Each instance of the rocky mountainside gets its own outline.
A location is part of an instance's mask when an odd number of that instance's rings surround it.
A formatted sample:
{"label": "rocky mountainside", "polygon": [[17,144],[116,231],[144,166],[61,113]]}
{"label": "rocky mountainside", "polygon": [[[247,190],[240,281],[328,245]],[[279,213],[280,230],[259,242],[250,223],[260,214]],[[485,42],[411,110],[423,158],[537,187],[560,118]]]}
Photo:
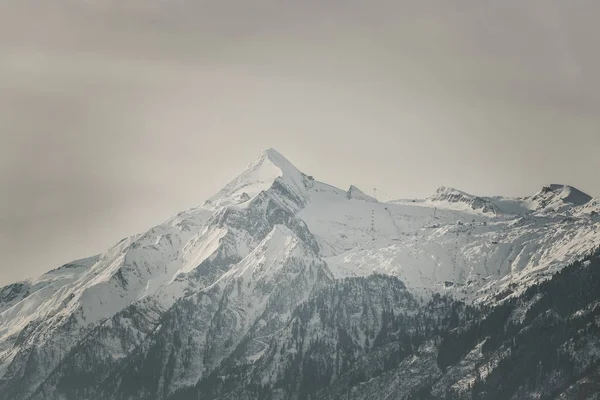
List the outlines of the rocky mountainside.
{"label": "rocky mountainside", "polygon": [[467,210],[479,211],[486,214],[492,214],[496,215],[502,212],[493,201],[480,197],[474,196],[464,192],[451,188],[442,187],[437,190],[435,194],[429,198],[429,201],[433,203],[446,203],[449,205],[456,205],[466,207]]}
{"label": "rocky mountainside", "polygon": [[343,191],[304,174],[280,154],[270,148],[202,206],[185,211],[144,233],[124,239],[101,255],[70,263],[42,276],[0,288],[0,399],[446,399],[570,399],[598,399],[600,366],[599,266],[600,222],[594,199],[569,186],[551,185],[532,196],[518,199],[474,196],[444,187],[426,200],[382,202],[354,187]]}

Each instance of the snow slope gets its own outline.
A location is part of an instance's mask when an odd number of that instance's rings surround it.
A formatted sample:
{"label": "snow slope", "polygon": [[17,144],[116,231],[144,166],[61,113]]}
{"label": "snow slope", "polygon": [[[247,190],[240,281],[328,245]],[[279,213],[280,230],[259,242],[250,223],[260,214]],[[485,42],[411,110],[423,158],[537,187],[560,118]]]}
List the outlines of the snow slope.
{"label": "snow slope", "polygon": [[[305,300],[321,278],[325,284],[331,280],[382,274],[399,278],[414,296],[429,298],[437,292],[473,302],[493,303],[498,293],[509,291],[516,296],[530,285],[545,279],[569,263],[591,252],[600,242],[600,219],[593,212],[597,207],[592,198],[569,186],[551,185],[532,196],[518,199],[474,196],[455,189],[441,188],[427,200],[380,202],[353,186],[346,191],[308,177],[274,149],[268,149],[225,187],[199,207],[181,213],[142,234],[127,238],[99,256],[77,261],[37,278],[0,288],[0,390],[15,390],[22,399],[36,391],[43,381],[48,394],[57,388],[47,378],[52,371],[67,371],[82,363],[72,352],[75,348],[94,349],[90,357],[106,354],[102,362],[108,369],[114,359],[129,359],[155,328],[155,321],[172,312],[198,324],[195,352],[207,348],[200,342],[216,332],[202,326],[201,318],[221,318],[236,334],[227,345],[213,336],[214,364],[197,361],[195,369],[218,363],[249,330],[269,332],[287,321],[292,303],[279,310],[272,302],[285,302],[281,287],[289,288],[294,304]],[[191,314],[180,302],[201,303],[204,297],[213,305]],[[248,360],[259,360],[265,347],[258,338],[247,354]],[[198,378],[202,372],[193,370],[178,377],[182,386]],[[218,312],[218,304],[226,299],[229,305]],[[288,285],[303,281],[292,291]]]}
{"label": "snow slope", "polygon": [[451,189],[443,188],[427,201],[411,202],[373,203],[348,199],[340,190],[318,183],[311,190],[311,201],[299,214],[319,241],[326,261],[336,277],[363,276],[378,273],[397,276],[418,293],[431,295],[435,292],[451,293],[472,299],[484,296],[493,289],[500,290],[505,285],[516,282],[530,282],[541,275],[553,273],[562,266],[590,252],[600,241],[600,226],[588,216],[570,219],[561,214],[542,212],[524,216],[492,212],[493,207],[473,207],[473,196]]}

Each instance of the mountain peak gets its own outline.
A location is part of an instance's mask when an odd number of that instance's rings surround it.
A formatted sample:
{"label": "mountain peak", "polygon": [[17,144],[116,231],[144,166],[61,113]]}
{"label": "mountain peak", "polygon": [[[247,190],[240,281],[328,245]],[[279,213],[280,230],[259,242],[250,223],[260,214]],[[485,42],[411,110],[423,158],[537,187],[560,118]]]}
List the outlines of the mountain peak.
{"label": "mountain peak", "polygon": [[471,196],[471,195],[465,192],[452,187],[440,186],[436,191],[434,195],[434,196],[439,195],[445,195],[454,193],[455,194],[460,194],[464,195]]}
{"label": "mountain peak", "polygon": [[535,204],[535,208],[539,210],[548,210],[550,209],[559,210],[565,207],[585,205],[591,201],[592,197],[572,186],[561,184],[551,184],[543,187],[540,191],[530,198]]}
{"label": "mountain peak", "polygon": [[353,185],[352,184],[346,194],[347,199],[353,199],[365,201],[370,202],[379,202],[373,197],[368,195],[362,191],[357,187]]}
{"label": "mountain peak", "polygon": [[274,159],[282,159],[288,162],[286,158],[279,152],[276,149],[272,148],[266,148],[268,149],[264,149],[261,153],[261,156],[265,156],[268,157],[273,160]]}
{"label": "mountain peak", "polygon": [[303,174],[286,158],[272,147],[262,151],[258,158],[248,165],[245,170],[205,203],[206,206],[218,207],[245,203],[253,198],[263,191],[265,191],[272,187],[276,180],[281,179],[287,188],[297,195],[302,195],[304,191]]}
{"label": "mountain peak", "polygon": [[449,187],[441,186],[431,197],[427,198],[430,202],[451,204],[458,205],[469,208],[475,211],[479,211],[485,213],[497,214],[501,212],[496,205],[487,199],[469,194],[465,192]]}
{"label": "mountain peak", "polygon": [[248,168],[266,163],[269,163],[281,170],[283,176],[287,174],[285,173],[290,173],[294,174],[299,172],[295,166],[283,155],[273,148],[269,148],[262,151],[259,156]]}
{"label": "mountain peak", "polygon": [[476,197],[472,195],[454,188],[450,187],[440,186],[432,196],[428,198],[431,201],[449,201],[454,202],[457,200],[467,198],[471,199]]}
{"label": "mountain peak", "polygon": [[575,205],[583,205],[587,203],[592,200],[591,196],[570,185],[554,184],[548,185],[549,189],[559,195],[565,202],[571,203]]}

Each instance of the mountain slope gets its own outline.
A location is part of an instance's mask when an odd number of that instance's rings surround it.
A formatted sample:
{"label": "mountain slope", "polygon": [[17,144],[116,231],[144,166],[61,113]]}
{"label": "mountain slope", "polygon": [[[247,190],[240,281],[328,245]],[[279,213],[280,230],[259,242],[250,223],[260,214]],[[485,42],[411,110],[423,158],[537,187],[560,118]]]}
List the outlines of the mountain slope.
{"label": "mountain slope", "polygon": [[[325,266],[301,240],[286,228],[276,227],[252,253],[214,285],[195,295],[180,302],[166,314],[162,326],[150,343],[133,356],[124,367],[109,379],[101,396],[121,398],[123,392],[159,399],[187,385],[192,385],[213,369],[232,352],[241,353],[245,360],[260,359],[266,350],[265,338],[282,328],[294,307],[306,299],[315,286],[326,284],[330,278]],[[145,380],[150,372],[143,370],[128,376],[130,365],[141,365],[154,371],[167,368],[169,381],[157,383]],[[165,342],[176,355],[164,354]],[[186,320],[185,329],[181,329],[181,322]],[[242,342],[245,348],[243,354],[239,347]],[[172,358],[177,361],[167,365]]]}
{"label": "mountain slope", "polygon": [[[381,389],[396,379],[386,373],[402,365],[411,367],[402,373],[413,389],[402,393],[411,399],[423,390],[433,396],[432,382],[462,376],[464,367],[451,370],[437,364],[445,334],[470,320],[484,320],[492,310],[526,299],[532,287],[539,287],[561,270],[594,251],[600,241],[600,223],[590,197],[569,186],[553,185],[532,196],[519,199],[474,196],[454,189],[442,188],[427,200],[380,202],[353,186],[346,192],[305,175],[275,150],[268,149],[204,205],[185,211],[140,235],[129,237],[99,256],[77,261],[37,278],[0,289],[0,393],[7,399],[89,399],[185,398],[201,394],[207,398],[309,398],[316,395],[336,397],[343,388],[352,387],[360,394],[371,388],[392,397],[396,389]],[[486,338],[475,335],[480,341],[468,344],[472,353]],[[421,377],[408,371],[431,371]],[[248,390],[236,386],[236,382],[247,382]]]}
{"label": "mountain slope", "polygon": [[522,399],[529,398],[552,399],[596,399],[600,391],[600,283],[600,250],[582,262],[575,263],[545,282],[532,286],[517,298],[488,309],[473,308],[449,298],[436,297],[421,307],[407,292],[401,282],[385,276],[347,279],[317,293],[297,310],[286,332],[281,332],[270,341],[271,353],[257,363],[237,365],[230,361],[194,387],[178,393],[171,399],[331,399]]}

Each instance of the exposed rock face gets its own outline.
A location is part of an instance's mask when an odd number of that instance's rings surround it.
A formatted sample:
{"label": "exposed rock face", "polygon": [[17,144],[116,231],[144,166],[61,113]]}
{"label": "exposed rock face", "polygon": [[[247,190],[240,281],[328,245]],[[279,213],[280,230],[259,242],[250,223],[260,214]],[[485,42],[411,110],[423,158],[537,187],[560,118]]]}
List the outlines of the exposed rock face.
{"label": "exposed rock face", "polygon": [[435,194],[428,199],[432,202],[448,203],[452,204],[463,205],[475,211],[479,211],[483,213],[496,215],[500,213],[500,209],[490,200],[480,197],[474,196],[452,188],[440,187]]}
{"label": "exposed rock face", "polygon": [[382,203],[351,185],[348,192],[309,178],[271,148],[204,205],[182,213],[140,235],[124,239],[103,254],[65,265],[40,277],[0,288],[0,398],[9,400],[84,399],[359,399],[597,399],[600,369],[600,262],[597,248],[600,241],[600,218],[594,215],[596,204],[574,188],[554,185],[527,199],[482,198],[445,187],[425,201]]}

